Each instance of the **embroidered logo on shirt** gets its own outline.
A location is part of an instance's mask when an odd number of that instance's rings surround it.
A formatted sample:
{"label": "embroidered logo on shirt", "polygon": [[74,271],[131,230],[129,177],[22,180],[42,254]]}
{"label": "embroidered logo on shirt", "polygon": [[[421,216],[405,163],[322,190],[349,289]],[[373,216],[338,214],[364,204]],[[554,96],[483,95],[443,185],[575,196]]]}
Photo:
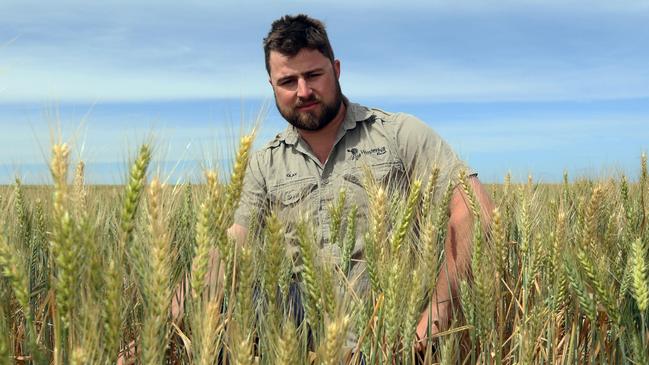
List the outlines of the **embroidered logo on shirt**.
{"label": "embroidered logo on shirt", "polygon": [[387,147],[383,146],[382,147],[378,147],[370,149],[369,150],[353,148],[347,149],[347,151],[351,153],[351,160],[358,160],[363,155],[369,155],[373,154],[377,156],[382,155],[386,153],[386,148]]}
{"label": "embroidered logo on shirt", "polygon": [[295,172],[289,171],[288,173],[287,171],[286,177],[289,178],[295,177],[297,174],[297,172]]}

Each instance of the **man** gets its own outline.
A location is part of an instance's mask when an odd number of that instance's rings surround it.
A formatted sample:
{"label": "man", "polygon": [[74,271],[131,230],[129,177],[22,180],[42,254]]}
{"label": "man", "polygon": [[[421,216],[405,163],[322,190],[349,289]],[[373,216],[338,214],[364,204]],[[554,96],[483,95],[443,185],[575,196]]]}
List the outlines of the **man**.
{"label": "man", "polygon": [[[377,180],[404,181],[427,174],[435,163],[440,169],[439,185],[444,189],[466,165],[459,160],[447,144],[425,124],[410,115],[388,113],[351,103],[343,96],[340,86],[341,62],[335,58],[322,22],[303,15],[282,17],[274,22],[264,44],[266,67],[278,110],[289,124],[288,128],[263,148],[252,155],[245,179],[242,199],[230,232],[240,239],[244,238],[250,222],[260,210],[275,209],[285,222],[295,219],[299,213],[307,213],[315,222],[322,249],[335,250],[328,242],[330,219],[327,207],[333,202],[341,188],[346,189],[348,198],[358,205],[361,212],[367,210],[367,199],[362,186],[364,168],[368,166]],[[464,194],[456,186],[450,204],[450,215],[445,267],[440,273],[432,304],[422,315],[417,330],[418,339],[426,340],[426,333],[436,334],[447,327],[451,310],[450,302],[458,293],[458,277],[467,272],[470,254],[470,239],[473,225]],[[469,180],[484,211],[489,213],[491,206],[488,196],[474,174]],[[362,240],[358,240],[354,257],[362,259]],[[355,265],[351,272],[362,277],[363,265]],[[433,319],[433,326],[428,329],[429,317]]]}

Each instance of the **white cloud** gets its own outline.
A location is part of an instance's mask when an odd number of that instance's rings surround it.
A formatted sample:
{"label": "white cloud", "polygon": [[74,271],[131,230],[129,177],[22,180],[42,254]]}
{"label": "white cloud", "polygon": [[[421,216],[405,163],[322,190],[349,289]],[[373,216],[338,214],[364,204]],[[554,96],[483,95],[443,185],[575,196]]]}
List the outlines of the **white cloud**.
{"label": "white cloud", "polygon": [[0,101],[6,102],[39,101],[47,100],[100,102],[115,101],[134,101],[213,98],[228,97],[266,97],[268,86],[263,71],[251,72],[243,69],[227,70],[202,76],[191,73],[169,72],[160,69],[148,71],[142,70],[88,69],[81,66],[77,68],[58,68],[52,67],[48,69],[18,67],[7,70],[1,77],[3,89],[0,93]]}
{"label": "white cloud", "polygon": [[541,117],[513,118],[509,117],[493,118],[482,118],[478,121],[467,123],[449,123],[439,126],[436,130],[451,142],[459,146],[468,154],[477,155],[488,153],[522,153],[532,151],[560,151],[568,149],[583,149],[583,151],[603,151],[597,141],[626,140],[628,146],[636,146],[639,154],[641,148],[645,148],[649,145],[642,146],[642,141],[649,140],[649,130],[645,127],[649,121],[646,116],[632,116],[620,114],[613,116],[582,116],[569,118],[565,117]]}
{"label": "white cloud", "polygon": [[367,72],[361,68],[347,72],[344,83],[347,93],[364,97],[392,97],[403,100],[423,101],[537,101],[592,100],[634,98],[649,98],[649,71],[614,67],[608,70],[585,69],[581,70],[556,70],[540,69],[524,66],[517,70],[505,69],[486,69],[450,66],[446,65],[438,66],[432,61],[428,64],[402,68],[397,71],[384,69]]}
{"label": "white cloud", "polygon": [[[63,100],[92,101],[156,100],[227,97],[256,97],[269,95],[260,44],[271,20],[284,13],[302,9],[326,20],[335,46],[343,56],[343,83],[346,93],[364,97],[388,96],[407,99],[483,101],[506,100],[579,100],[647,97],[649,51],[640,48],[634,39],[649,19],[649,3],[641,1],[499,1],[486,3],[476,0],[464,1],[362,2],[316,1],[301,7],[291,1],[268,2],[250,1],[244,6],[234,2],[129,2],[120,0],[103,3],[69,1],[47,4],[25,1],[5,1],[0,19],[0,43],[18,37],[15,41],[0,48],[0,102]],[[607,40],[608,28],[616,37]],[[619,49],[610,45],[622,42]],[[599,25],[609,27],[596,31]]]}

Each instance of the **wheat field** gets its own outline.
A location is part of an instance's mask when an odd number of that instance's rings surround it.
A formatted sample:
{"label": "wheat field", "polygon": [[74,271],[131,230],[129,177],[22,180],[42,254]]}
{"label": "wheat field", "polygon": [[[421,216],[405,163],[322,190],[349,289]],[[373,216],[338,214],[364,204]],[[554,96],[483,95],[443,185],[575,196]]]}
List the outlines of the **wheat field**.
{"label": "wheat field", "polygon": [[[464,278],[450,329],[433,337],[424,350],[416,350],[415,326],[430,299],[443,259],[451,189],[434,192],[437,171],[432,165],[427,184],[414,180],[403,196],[391,196],[379,185],[367,184],[368,194],[374,197],[367,213],[347,204],[344,191],[329,209],[332,218],[331,241],[340,246],[341,256],[336,261],[319,256],[315,234],[305,218],[293,228],[302,272],[294,276],[295,259],[287,251],[288,225],[271,212],[249,236],[246,245],[237,245],[226,235],[240,197],[252,136],[244,136],[234,158],[231,176],[221,176],[206,170],[203,183],[167,186],[148,171],[152,156],[150,146],[142,144],[130,167],[128,181],[122,186],[93,186],[84,184],[84,163],[70,160],[69,147],[61,142],[51,147],[51,186],[23,186],[18,178],[12,186],[0,187],[1,232],[0,237],[0,364],[114,364],[118,362],[145,364],[558,364],[649,364],[647,321],[649,290],[647,271],[649,185],[646,156],[641,157],[638,176],[571,180],[566,173],[563,184],[513,183],[508,175],[502,184],[488,186],[496,207],[487,228],[483,230],[475,198],[464,176],[458,178],[474,215],[472,277]],[[368,216],[368,228],[364,235],[365,262],[370,283],[368,295],[357,295],[348,281],[359,213]],[[298,315],[287,299],[300,287],[304,315]]]}

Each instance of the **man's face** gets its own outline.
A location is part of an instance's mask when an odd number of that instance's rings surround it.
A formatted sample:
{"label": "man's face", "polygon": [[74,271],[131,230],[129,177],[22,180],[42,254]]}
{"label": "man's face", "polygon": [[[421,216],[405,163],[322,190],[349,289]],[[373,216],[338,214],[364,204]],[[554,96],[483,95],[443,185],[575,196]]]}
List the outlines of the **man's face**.
{"label": "man's face", "polygon": [[316,50],[302,49],[297,55],[290,57],[272,50],[269,57],[270,75],[269,80],[273,88],[277,107],[281,115],[291,124],[299,129],[314,131],[324,128],[337,115],[342,102],[342,95],[338,80],[340,73],[340,65],[338,60],[332,63],[329,59]]}

